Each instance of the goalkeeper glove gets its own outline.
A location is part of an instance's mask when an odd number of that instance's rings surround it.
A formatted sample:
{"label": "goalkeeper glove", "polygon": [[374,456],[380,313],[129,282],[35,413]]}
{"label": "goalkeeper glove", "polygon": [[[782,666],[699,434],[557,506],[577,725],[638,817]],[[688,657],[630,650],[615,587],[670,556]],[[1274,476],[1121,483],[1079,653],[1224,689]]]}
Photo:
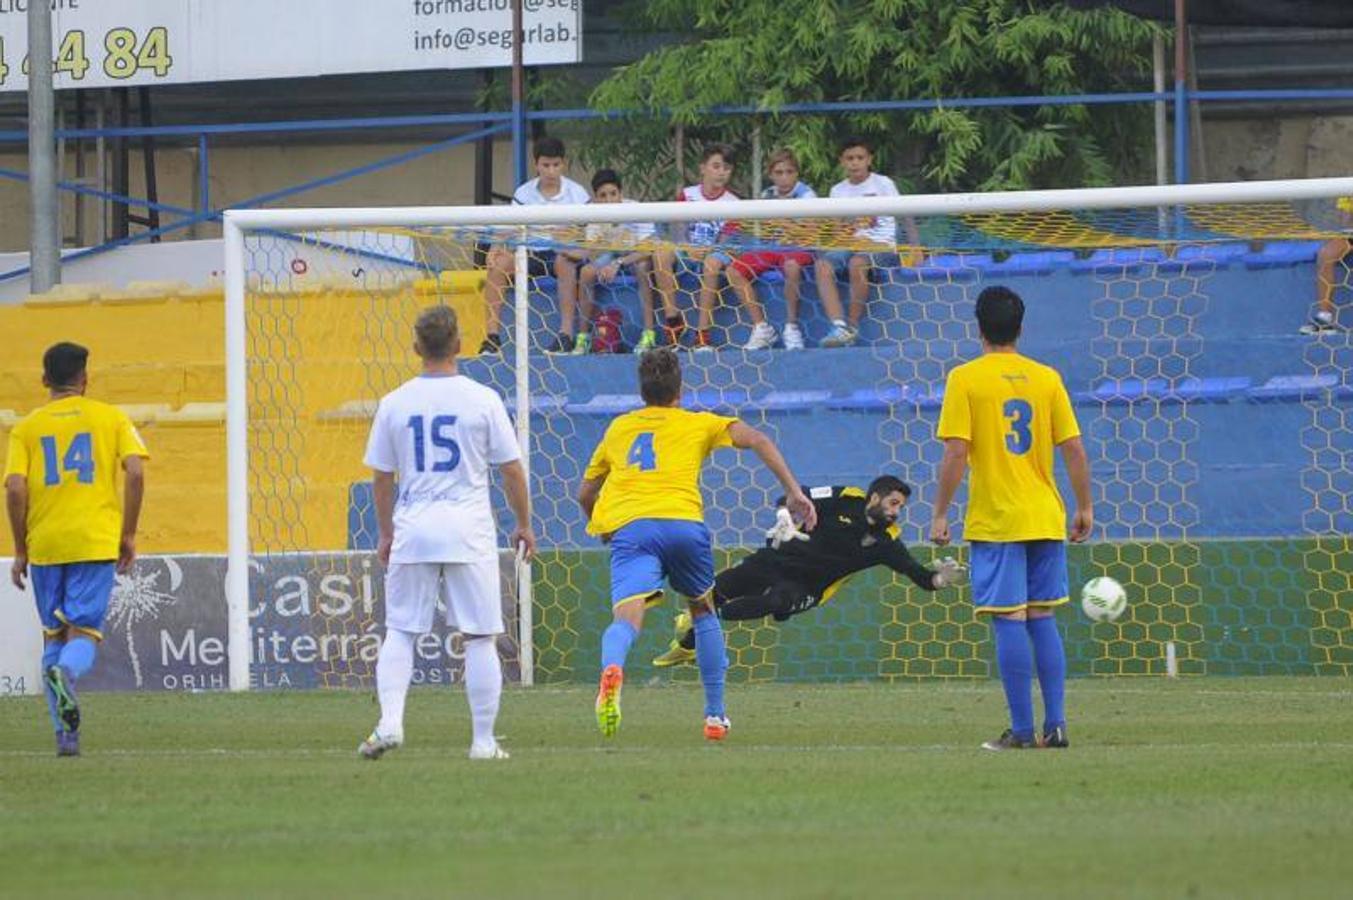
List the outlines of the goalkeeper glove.
{"label": "goalkeeper glove", "polygon": [[966,579],[966,568],[951,557],[944,557],[939,561],[933,583],[936,589],[961,585]]}
{"label": "goalkeeper glove", "polygon": [[809,536],[798,529],[788,508],[781,507],[777,510],[775,526],[766,533],[766,537],[770,540],[770,546],[774,549],[778,549],[783,542],[790,540],[800,540],[805,541],[809,540]]}

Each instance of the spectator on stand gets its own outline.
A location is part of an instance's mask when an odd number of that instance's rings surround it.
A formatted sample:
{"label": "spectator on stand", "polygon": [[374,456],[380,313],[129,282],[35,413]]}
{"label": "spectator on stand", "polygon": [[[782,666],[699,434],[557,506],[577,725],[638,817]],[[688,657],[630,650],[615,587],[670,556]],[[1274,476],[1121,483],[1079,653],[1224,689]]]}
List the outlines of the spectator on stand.
{"label": "spectator on stand", "polygon": [[[513,196],[513,203],[520,205],[552,205],[585,204],[590,200],[586,188],[565,176],[566,160],[564,143],[557,138],[545,137],[534,143],[534,158],[537,176],[518,187]],[[574,343],[572,320],[578,284],[578,262],[574,253],[557,251],[549,229],[532,229],[527,236],[529,278],[555,276],[563,324],[557,343],[551,349],[572,350]],[[508,286],[514,282],[515,255],[513,247],[500,245],[492,248],[487,257],[487,277],[485,291],[487,305],[486,336],[479,350],[480,354],[496,354],[502,349],[501,312]]]}
{"label": "spectator on stand", "polygon": [[[653,255],[655,281],[663,304],[667,344],[678,345],[685,328],[685,321],[676,304],[678,265],[689,271],[701,271],[701,282],[696,350],[712,350],[712,320],[714,300],[722,271],[732,260],[731,256],[715,246],[734,228],[726,220],[691,221],[685,228],[685,246],[679,247],[671,245],[658,249]],[[734,202],[741,199],[726,187],[733,173],[732,150],[727,144],[707,145],[703,152],[699,169],[701,183],[683,188],[676,197],[680,201],[714,203]]]}
{"label": "spectator on stand", "polygon": [[[634,276],[640,298],[643,331],[634,352],[641,353],[656,346],[651,251],[642,248],[653,239],[656,229],[652,223],[626,223],[621,225],[598,224],[588,225],[585,231],[585,241],[589,248],[589,258],[580,271],[580,292],[579,327],[572,353],[579,355],[590,352],[595,288],[597,284],[610,285],[622,271],[627,270]],[[592,178],[593,203],[604,204],[638,202],[624,197],[619,175],[613,169],[600,169]]]}
{"label": "spectator on stand", "polygon": [[[753,282],[765,272],[780,269],[784,275],[786,311],[783,339],[785,350],[804,349],[802,330],[797,322],[803,270],[814,262],[810,252],[792,249],[763,249],[739,255],[728,269],[727,277],[753,324],[752,332],[744,350],[770,349],[777,339],[776,330],[766,319],[762,306],[757,297]],[[790,149],[780,149],[770,155],[768,172],[771,182],[761,193],[761,199],[809,199],[817,196],[813,189],[800,181],[798,160]],[[792,237],[793,225],[788,221],[762,223],[761,227],[769,232],[763,240],[767,243],[785,243]]]}
{"label": "spectator on stand", "polygon": [[[825,312],[832,322],[832,330],[822,341],[822,347],[847,347],[856,341],[869,290],[870,272],[874,267],[898,266],[896,242],[896,219],[891,216],[861,218],[854,225],[850,249],[834,250],[819,255],[815,265],[816,281]],[[831,188],[830,197],[864,197],[899,196],[893,180],[872,170],[873,148],[865,138],[851,137],[842,142],[839,159],[845,178]],[[848,319],[843,313],[837,282],[839,276],[848,277],[850,297]],[[915,222],[909,218],[905,220],[909,242],[913,247],[920,244]]]}

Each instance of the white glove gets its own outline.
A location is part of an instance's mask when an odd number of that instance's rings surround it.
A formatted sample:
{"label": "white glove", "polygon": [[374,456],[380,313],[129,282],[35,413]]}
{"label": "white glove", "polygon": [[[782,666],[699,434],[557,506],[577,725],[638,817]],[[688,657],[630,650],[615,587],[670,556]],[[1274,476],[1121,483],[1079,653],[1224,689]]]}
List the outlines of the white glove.
{"label": "white glove", "polygon": [[790,540],[800,540],[805,541],[809,540],[809,536],[798,529],[788,508],[781,507],[777,510],[776,523],[766,534],[772,548],[778,549],[783,542]]}
{"label": "white glove", "polygon": [[966,579],[967,572],[966,568],[951,557],[943,557],[936,566],[936,574],[934,580],[934,585],[936,589],[961,585]]}

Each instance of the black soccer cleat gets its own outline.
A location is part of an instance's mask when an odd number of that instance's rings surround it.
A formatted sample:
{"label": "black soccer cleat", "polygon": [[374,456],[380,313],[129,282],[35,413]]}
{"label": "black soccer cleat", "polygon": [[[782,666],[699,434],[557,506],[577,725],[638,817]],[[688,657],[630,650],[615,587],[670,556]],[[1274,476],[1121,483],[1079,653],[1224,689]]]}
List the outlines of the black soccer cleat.
{"label": "black soccer cleat", "polygon": [[1044,748],[1053,749],[1064,749],[1069,748],[1069,739],[1065,725],[1058,725],[1044,732],[1040,746]]}
{"label": "black soccer cleat", "polygon": [[982,743],[981,748],[985,750],[994,751],[1033,749],[1038,746],[1034,740],[1021,738],[1010,729],[1006,729],[998,739],[989,740]]}

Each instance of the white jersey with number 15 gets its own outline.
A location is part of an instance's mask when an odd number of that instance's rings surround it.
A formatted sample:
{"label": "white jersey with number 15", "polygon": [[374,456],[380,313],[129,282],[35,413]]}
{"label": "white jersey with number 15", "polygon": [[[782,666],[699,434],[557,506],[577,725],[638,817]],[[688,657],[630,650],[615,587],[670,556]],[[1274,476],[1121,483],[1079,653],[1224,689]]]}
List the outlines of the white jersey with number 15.
{"label": "white jersey with number 15", "polygon": [[407,382],[381,399],[368,440],[364,463],[374,470],[394,473],[398,482],[391,563],[471,562],[493,557],[497,550],[496,529],[489,494],[489,468],[521,458],[514,430],[501,398],[491,389],[464,376],[421,376]]}

